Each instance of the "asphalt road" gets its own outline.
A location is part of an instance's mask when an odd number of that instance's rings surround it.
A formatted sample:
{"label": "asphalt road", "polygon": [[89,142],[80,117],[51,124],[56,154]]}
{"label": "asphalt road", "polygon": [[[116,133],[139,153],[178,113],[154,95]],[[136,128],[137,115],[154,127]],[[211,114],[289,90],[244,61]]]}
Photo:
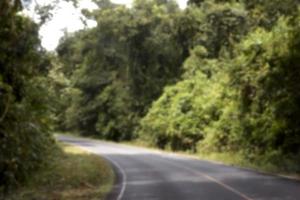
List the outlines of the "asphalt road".
{"label": "asphalt road", "polygon": [[300,182],[276,176],[267,175],[249,170],[214,163],[172,154],[140,148],[87,139],[83,139],[67,136],[58,136],[58,139],[64,142],[79,146],[89,151],[102,156],[109,160],[116,171],[117,175],[117,180],[113,192],[108,196],[108,200],[209,200],[300,200]]}

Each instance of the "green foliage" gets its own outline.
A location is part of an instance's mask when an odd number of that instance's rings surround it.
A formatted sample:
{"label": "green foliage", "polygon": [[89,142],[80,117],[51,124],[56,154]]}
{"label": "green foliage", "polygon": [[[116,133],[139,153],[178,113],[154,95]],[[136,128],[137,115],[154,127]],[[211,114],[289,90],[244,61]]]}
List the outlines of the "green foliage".
{"label": "green foliage", "polygon": [[[298,0],[275,1],[263,0],[190,0],[188,8],[181,11],[173,0],[136,0],[131,8],[114,4],[106,0],[94,0],[100,9],[93,11],[83,11],[85,16],[97,21],[97,27],[66,35],[61,41],[56,55],[45,52],[40,46],[38,34],[39,26],[18,12],[21,8],[21,1],[5,1],[0,2],[0,154],[0,193],[21,183],[35,170],[44,165],[53,144],[48,130],[55,120],[57,129],[76,131],[83,135],[92,135],[105,139],[117,141],[139,138],[156,146],[173,150],[198,151],[203,154],[212,152],[229,153],[235,152],[249,163],[262,162],[272,166],[277,165],[286,170],[299,171],[300,143],[299,122],[300,104],[299,81],[300,41]],[[46,22],[53,5],[40,8],[41,23]]]}
{"label": "green foliage", "polygon": [[162,95],[152,106],[146,116],[141,120],[141,129],[139,130],[141,137],[149,138],[157,145],[162,148],[169,146],[173,150],[186,150],[190,149],[196,152],[196,145],[198,141],[203,139],[205,135],[205,129],[211,123],[219,118],[220,112],[220,107],[223,108],[223,82],[219,82],[220,78],[225,81],[227,78],[222,74],[216,71],[221,68],[221,67],[217,60],[203,58],[203,56],[207,55],[206,50],[202,47],[198,46],[193,51],[190,57],[185,63],[184,67],[186,71],[184,75],[184,79],[173,86],[167,87]]}
{"label": "green foliage", "polygon": [[175,83],[181,72],[181,64],[187,56],[181,47],[181,43],[176,36],[177,32],[173,33],[177,26],[177,18],[180,12],[176,4],[171,1],[136,1],[132,9],[121,6],[106,7],[88,15],[97,20],[98,26],[92,29],[79,32],[64,38],[57,49],[59,58],[64,67],[62,69],[66,77],[70,79],[69,91],[78,91],[76,95],[71,95],[71,105],[66,105],[64,129],[77,130],[84,135],[96,135],[102,138],[117,140],[130,139],[134,137],[134,131],[137,126],[139,118],[146,113],[152,101],[160,95],[165,85]]}
{"label": "green foliage", "polygon": [[249,35],[245,41],[239,46],[240,54],[233,63],[236,67],[230,70],[233,83],[237,87],[239,92],[238,97],[242,132],[240,137],[247,137],[246,146],[254,145],[257,148],[253,148],[254,154],[256,149],[262,154],[274,151],[281,152],[286,155],[288,154],[299,155],[299,134],[298,130],[299,96],[298,90],[299,84],[295,78],[299,72],[297,67],[299,56],[298,26],[291,26],[288,20],[281,18],[273,29],[269,32],[260,29]]}
{"label": "green foliage", "polygon": [[60,148],[55,148],[52,150],[52,154],[49,158],[50,164],[42,169],[37,170],[32,176],[30,180],[23,184],[21,188],[9,194],[4,197],[5,200],[24,200],[41,199],[45,200],[62,199],[66,200],[81,199],[88,199],[92,200],[99,199],[105,199],[105,197],[111,190],[115,179],[113,171],[109,163],[97,155],[90,154],[76,146],[58,144]]}
{"label": "green foliage", "polygon": [[[239,44],[234,47],[234,58],[229,58],[209,59],[205,58],[208,54],[205,48],[197,46],[185,63],[183,80],[171,87],[166,88],[163,95],[155,102],[146,116],[141,120],[140,137],[150,138],[157,146],[164,148],[169,143],[174,150],[196,149],[201,152],[241,152],[244,157],[252,162],[262,160],[266,163],[272,163],[280,166],[286,170],[299,170],[294,163],[299,163],[299,115],[299,84],[297,80],[299,57],[299,27],[293,24],[294,19],[288,18],[280,18],[276,25],[269,31],[259,28],[252,32]],[[186,146],[185,142],[192,132],[196,136],[193,142]],[[177,146],[173,145],[174,137],[182,143]],[[280,164],[280,160],[286,162]]]}
{"label": "green foliage", "polygon": [[0,24],[0,47],[0,130],[0,193],[6,191],[11,187],[15,186],[24,180],[37,168],[44,165],[44,161],[48,154],[47,153],[53,143],[49,131],[50,98],[47,93],[47,75],[49,64],[49,59],[44,54],[39,45],[38,32],[38,26],[28,19],[20,15],[16,14],[20,7],[20,2],[11,3],[10,1],[1,2],[0,10],[6,8],[5,12],[1,11]]}
{"label": "green foliage", "polygon": [[191,6],[186,9],[183,14],[179,19],[178,32],[177,37],[178,35],[179,39],[184,38],[186,43],[189,43],[182,47],[185,47],[187,51],[198,45],[202,45],[207,49],[209,57],[214,58],[221,56],[226,51],[227,54],[231,54],[234,44],[240,40],[247,33],[250,28],[250,20],[247,16],[247,13],[241,4],[235,3],[215,3],[211,1],[204,1],[197,7]]}
{"label": "green foliage", "polygon": [[128,140],[132,138],[132,132],[136,124],[137,118],[136,114],[132,110],[132,105],[130,105],[131,100],[128,94],[128,90],[122,86],[122,83],[115,82],[114,84],[107,87],[100,93],[96,100],[99,106],[98,112],[99,110],[98,119],[96,125],[96,129],[98,133],[102,133],[103,138],[117,141],[120,140]]}
{"label": "green foliage", "polygon": [[[95,28],[78,32],[63,39],[57,50],[63,75],[69,82],[58,90],[66,94],[62,108],[66,111],[61,117],[61,127],[68,130],[76,130],[85,135],[96,135],[102,138],[119,141],[138,137],[162,148],[197,151],[204,153],[213,152],[237,152],[251,162],[262,160],[275,164],[282,160],[292,166],[298,166],[300,150],[299,125],[300,102],[298,77],[300,72],[298,68],[299,58],[299,13],[297,0],[277,1],[259,0],[255,1],[241,0],[191,0],[187,9],[181,11],[173,1],[163,1],[159,0],[143,1],[134,2],[132,9],[112,4],[107,1],[99,1],[103,8],[92,12],[84,12],[87,16],[96,20],[98,24]],[[296,167],[285,166],[289,169],[296,171]]]}
{"label": "green foliage", "polygon": [[256,25],[257,26],[261,26],[270,30],[280,17],[285,16],[292,16],[292,15],[296,16],[298,12],[298,8],[299,2],[298,0],[287,0],[283,1],[279,0],[275,0],[271,1],[267,0],[244,0],[246,9],[249,10],[249,15],[250,15],[252,19],[252,23]]}

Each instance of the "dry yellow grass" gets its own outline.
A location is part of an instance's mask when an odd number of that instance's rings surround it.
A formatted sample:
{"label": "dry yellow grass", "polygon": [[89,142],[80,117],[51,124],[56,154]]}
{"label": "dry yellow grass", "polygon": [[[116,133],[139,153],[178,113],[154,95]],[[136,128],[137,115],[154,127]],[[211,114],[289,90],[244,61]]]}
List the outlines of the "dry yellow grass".
{"label": "dry yellow grass", "polygon": [[114,175],[110,165],[105,160],[98,156],[89,153],[77,147],[63,144],[60,144],[61,150],[56,150],[51,161],[51,164],[46,168],[36,173],[26,185],[22,187],[13,195],[6,198],[12,200],[83,200],[104,199],[105,195],[111,190],[114,180]]}

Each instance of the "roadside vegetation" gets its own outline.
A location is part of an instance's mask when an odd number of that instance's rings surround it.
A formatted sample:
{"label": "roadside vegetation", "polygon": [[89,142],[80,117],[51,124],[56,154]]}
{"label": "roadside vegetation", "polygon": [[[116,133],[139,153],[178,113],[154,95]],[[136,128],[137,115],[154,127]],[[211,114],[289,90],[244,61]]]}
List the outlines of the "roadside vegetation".
{"label": "roadside vegetation", "polygon": [[64,200],[74,200],[72,199],[81,200],[95,200],[104,199],[107,193],[111,191],[114,181],[114,174],[110,165],[103,159],[96,155],[90,154],[83,150],[77,147],[63,144],[60,144],[58,148],[53,151],[48,164],[45,168],[39,170],[33,174],[31,179],[11,194],[9,194],[3,199],[10,200],[31,200],[35,199],[42,200],[51,200],[55,199]]}
{"label": "roadside vegetation", "polygon": [[63,151],[52,136],[55,125],[55,114],[60,105],[56,95],[52,77],[52,71],[57,64],[54,54],[47,52],[41,46],[38,32],[41,24],[36,23],[21,13],[24,1],[1,0],[0,5],[0,199],[30,200],[35,199],[98,199],[104,196],[111,188],[113,181],[113,176],[110,166],[100,158],[90,155],[72,147],[63,146]]}
{"label": "roadside vegetation", "polygon": [[55,143],[50,132],[52,117],[51,109],[53,100],[49,89],[48,71],[51,67],[50,56],[41,48],[38,34],[39,26],[30,19],[19,14],[22,8],[21,1],[16,1],[5,0],[0,2],[0,195],[7,192],[28,179],[34,171],[44,167],[51,152],[55,147]]}
{"label": "roadside vegetation", "polygon": [[[32,182],[33,188],[42,182],[32,179],[35,171],[51,169],[49,162],[57,152],[58,145],[53,138],[53,132],[67,132],[119,142],[141,141],[145,145],[173,151],[182,151],[223,160],[232,155],[232,163],[291,173],[300,173],[300,22],[299,0],[189,0],[187,8],[182,11],[173,0],[135,0],[131,8],[112,3],[108,0],[93,0],[99,8],[94,10],[81,10],[86,18],[98,22],[96,27],[65,34],[55,52],[48,52],[40,45],[39,28],[50,18],[55,4],[36,9],[41,18],[39,23],[21,14],[25,4],[31,4],[29,0],[1,0],[0,5],[0,194],[7,194]],[[83,194],[94,193],[96,189],[87,190],[89,184],[78,183],[74,176],[74,188],[80,184]],[[60,158],[72,162],[79,162],[80,154]],[[65,190],[60,195],[67,197],[73,192]],[[57,167],[53,174],[60,174],[59,170],[71,171]],[[65,184],[73,186],[72,179],[66,179]],[[92,178],[91,185],[104,182],[95,182]],[[54,191],[59,190],[60,181]],[[78,0],[73,0],[74,6]]]}
{"label": "roadside vegetation", "polygon": [[157,0],[141,1],[136,0],[131,9],[102,0],[101,9],[85,13],[90,18],[96,20],[98,25],[94,28],[65,36],[57,48],[58,60],[62,63],[60,70],[69,82],[60,89],[64,112],[59,114],[59,129],[78,133],[83,136],[92,136],[115,141],[127,141],[138,140],[153,146],[174,151],[186,151],[204,155],[232,155],[243,163],[254,163],[258,166],[294,173],[300,173],[300,140],[299,123],[300,98],[298,77],[300,72],[299,63],[299,13],[297,0],[280,1],[216,0],[190,0],[187,8],[181,11],[173,1],[161,1]]}

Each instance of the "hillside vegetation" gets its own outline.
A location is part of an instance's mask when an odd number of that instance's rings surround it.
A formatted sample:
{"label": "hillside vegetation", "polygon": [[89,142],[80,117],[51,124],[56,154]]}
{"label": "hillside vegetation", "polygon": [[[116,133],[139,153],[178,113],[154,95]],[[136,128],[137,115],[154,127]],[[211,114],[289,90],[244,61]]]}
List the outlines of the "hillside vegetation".
{"label": "hillside vegetation", "polygon": [[0,5],[0,195],[15,187],[28,179],[35,170],[45,166],[49,154],[54,146],[54,141],[51,137],[50,132],[52,99],[50,93],[49,86],[49,82],[47,77],[48,71],[51,66],[50,56],[41,48],[38,33],[39,27],[33,21],[19,13],[22,8],[20,1],[1,0]]}
{"label": "hillside vegetation", "polygon": [[237,153],[250,162],[270,163],[288,171],[299,171],[300,139],[299,125],[300,105],[299,62],[300,54],[298,1],[294,0],[283,1],[213,0],[189,1],[188,7],[181,11],[173,1],[163,0],[135,1],[131,9],[104,1],[98,1],[101,9],[91,12],[85,11],[86,16],[97,21],[97,27],[65,36],[57,49],[59,59],[62,64],[59,69],[69,81],[61,90],[61,99],[67,98],[62,106],[65,112],[59,115],[59,129],[76,131],[83,135],[92,135],[104,139],[118,141],[139,139],[163,149],[205,153],[220,152]]}
{"label": "hillside vegetation", "polygon": [[41,46],[38,31],[51,15],[52,5],[36,9],[41,19],[38,23],[27,17],[21,12],[27,0],[1,0],[0,5],[0,194],[6,193],[28,182],[36,170],[46,169],[57,147],[51,133],[55,131],[77,133],[83,136],[93,136],[103,139],[115,141],[139,141],[158,148],[176,151],[185,151],[205,155],[223,154],[237,156],[245,162],[271,165],[286,172],[300,172],[300,15],[299,0],[189,0],[186,9],[180,9],[174,0],[135,0],[131,8],[112,3],[108,0],[92,0],[98,5],[98,9],[81,11],[87,18],[98,22],[96,27],[65,34],[55,52],[48,52]]}

